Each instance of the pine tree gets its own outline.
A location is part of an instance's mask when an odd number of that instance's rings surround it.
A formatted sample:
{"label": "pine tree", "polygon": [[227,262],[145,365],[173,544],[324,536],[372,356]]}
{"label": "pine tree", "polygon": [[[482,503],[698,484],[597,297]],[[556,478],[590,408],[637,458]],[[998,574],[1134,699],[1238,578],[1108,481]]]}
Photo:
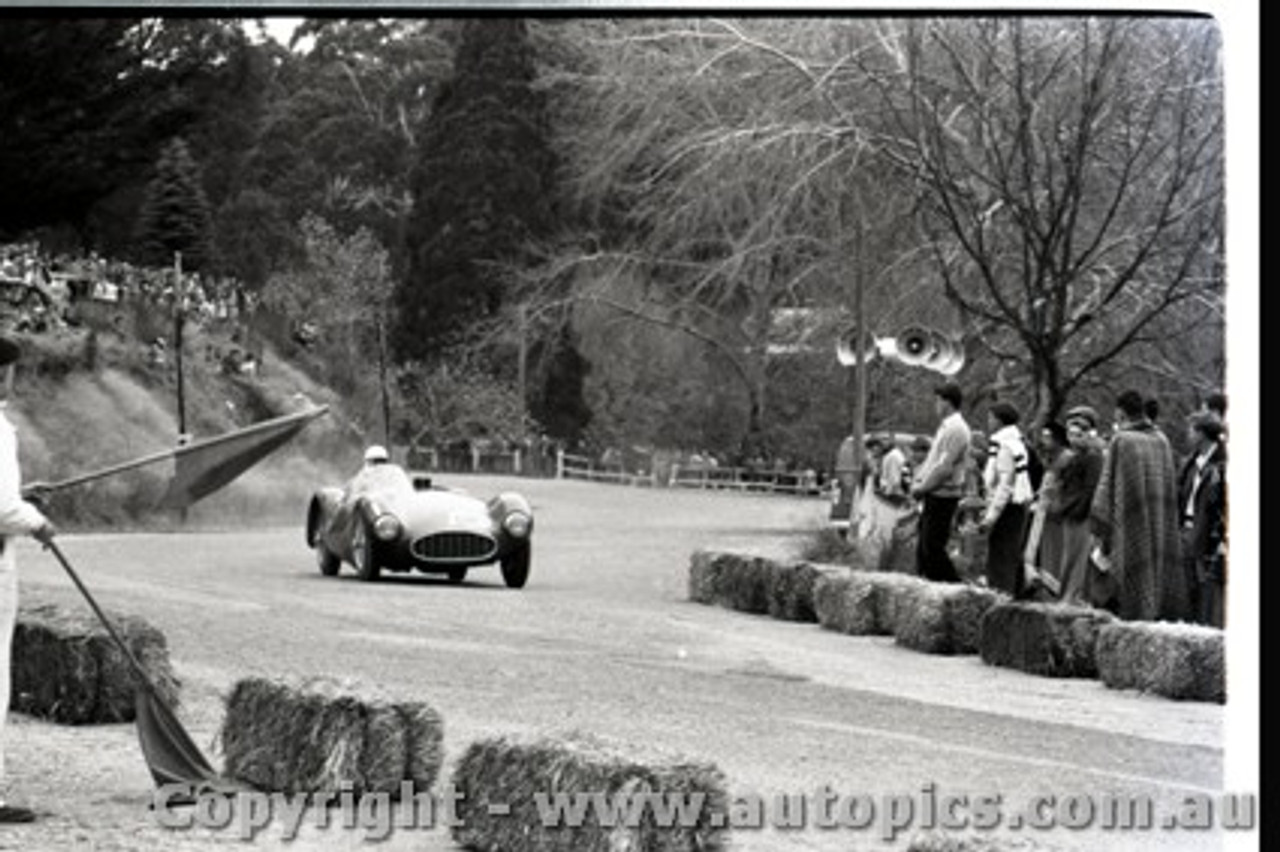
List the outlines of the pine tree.
{"label": "pine tree", "polygon": [[537,391],[530,402],[530,413],[549,436],[563,441],[569,446],[578,446],[585,437],[585,431],[592,418],[592,413],[585,399],[584,386],[592,365],[581,355],[571,326],[565,324],[549,344],[548,361]]}
{"label": "pine tree", "polygon": [[178,137],[166,144],[157,165],[155,176],[148,185],[138,222],[138,257],[141,262],[162,266],[171,262],[175,252],[181,252],[183,269],[197,272],[213,261],[213,235],[211,211],[201,183],[200,172],[185,143]]}
{"label": "pine tree", "polygon": [[404,235],[405,271],[396,294],[397,325],[392,338],[398,360],[429,359],[466,340],[468,329],[499,312],[505,294],[500,264],[517,261],[528,240],[549,234],[554,226],[554,157],[549,144],[549,125],[543,95],[532,86],[537,75],[526,23],[519,19],[478,19],[465,23],[451,80],[442,88],[421,142],[422,155],[412,181],[412,208]]}

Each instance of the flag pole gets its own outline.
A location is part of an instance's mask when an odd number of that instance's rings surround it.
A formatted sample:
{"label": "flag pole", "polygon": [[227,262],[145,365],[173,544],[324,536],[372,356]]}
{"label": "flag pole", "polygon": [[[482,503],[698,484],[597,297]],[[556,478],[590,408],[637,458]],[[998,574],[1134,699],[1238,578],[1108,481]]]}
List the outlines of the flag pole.
{"label": "flag pole", "polygon": [[310,419],[321,415],[329,410],[328,404],[250,425],[242,429],[189,443],[174,449],[164,450],[53,483],[37,482],[28,483],[23,489],[23,495],[49,493],[178,456],[180,454],[188,454],[273,429],[291,420]]}

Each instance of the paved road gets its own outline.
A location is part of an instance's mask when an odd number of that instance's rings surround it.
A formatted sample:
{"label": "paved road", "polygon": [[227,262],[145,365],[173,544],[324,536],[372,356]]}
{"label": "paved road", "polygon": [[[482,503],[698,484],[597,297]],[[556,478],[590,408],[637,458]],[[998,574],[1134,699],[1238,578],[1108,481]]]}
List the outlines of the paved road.
{"label": "paved road", "polygon": [[[222,697],[240,677],[324,674],[361,680],[435,705],[446,721],[446,750],[454,757],[476,738],[511,733],[584,731],[631,743],[654,744],[720,765],[735,794],[800,795],[828,786],[841,794],[913,795],[921,810],[928,795],[1000,796],[1009,811],[1042,794],[1147,795],[1164,814],[1190,794],[1219,795],[1223,786],[1222,707],[1107,690],[1095,681],[1054,681],[985,666],[974,657],[938,658],[896,647],[889,638],[858,638],[693,604],[685,600],[688,557],[701,545],[785,551],[820,523],[826,505],[813,499],[644,489],[586,483],[455,477],[450,483],[482,495],[515,486],[530,495],[537,517],[533,571],[526,590],[507,590],[494,567],[477,569],[461,587],[417,575],[364,585],[346,569],[338,579],[319,576],[298,524],[250,531],[66,536],[62,547],[105,606],[144,616],[166,632],[175,666],[184,678],[189,728],[215,759]],[[60,799],[52,825],[6,841],[32,850],[53,833],[84,848],[210,848],[241,844],[226,833],[191,832],[178,839],[138,817],[150,786],[130,726],[67,730],[19,719],[10,773],[63,747],[68,752],[38,780]],[[1221,833],[1200,831],[1111,832],[1086,829],[1021,833],[1051,848],[1101,850],[1220,849]],[[738,831],[733,848],[744,850],[862,850],[905,847],[910,832],[888,845],[877,822],[867,829]],[[254,848],[337,849],[359,846],[340,830],[306,830],[293,844],[282,843],[275,825],[261,833]],[[23,541],[19,556],[27,588],[69,586],[53,558]],[[454,850],[447,831],[398,832],[381,849]],[[92,771],[78,766],[77,755],[97,755]]]}

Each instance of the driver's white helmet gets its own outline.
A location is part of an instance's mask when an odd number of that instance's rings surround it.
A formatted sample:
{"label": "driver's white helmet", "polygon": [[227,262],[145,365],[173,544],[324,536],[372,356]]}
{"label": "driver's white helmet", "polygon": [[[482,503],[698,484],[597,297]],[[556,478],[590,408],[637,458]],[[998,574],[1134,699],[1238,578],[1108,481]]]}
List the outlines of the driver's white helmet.
{"label": "driver's white helmet", "polygon": [[385,447],[378,445],[371,445],[366,450],[364,454],[364,460],[366,464],[375,464],[384,463],[389,461],[389,455]]}

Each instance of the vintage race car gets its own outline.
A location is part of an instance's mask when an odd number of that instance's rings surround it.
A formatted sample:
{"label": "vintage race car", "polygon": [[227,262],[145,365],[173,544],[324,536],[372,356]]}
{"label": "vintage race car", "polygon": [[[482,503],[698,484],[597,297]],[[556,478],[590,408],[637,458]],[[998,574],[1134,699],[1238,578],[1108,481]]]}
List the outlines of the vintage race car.
{"label": "vintage race car", "polygon": [[409,473],[397,465],[386,463],[365,468],[342,487],[323,487],[312,496],[306,519],[306,544],[315,550],[320,571],[327,576],[336,576],[344,562],[349,562],[362,580],[375,581],[383,569],[396,572],[416,571],[445,574],[450,582],[461,583],[470,568],[498,562],[506,586],[519,589],[526,584],[530,570],[533,517],[529,502],[522,495],[509,491],[486,501],[460,491],[435,486],[427,476]]}

